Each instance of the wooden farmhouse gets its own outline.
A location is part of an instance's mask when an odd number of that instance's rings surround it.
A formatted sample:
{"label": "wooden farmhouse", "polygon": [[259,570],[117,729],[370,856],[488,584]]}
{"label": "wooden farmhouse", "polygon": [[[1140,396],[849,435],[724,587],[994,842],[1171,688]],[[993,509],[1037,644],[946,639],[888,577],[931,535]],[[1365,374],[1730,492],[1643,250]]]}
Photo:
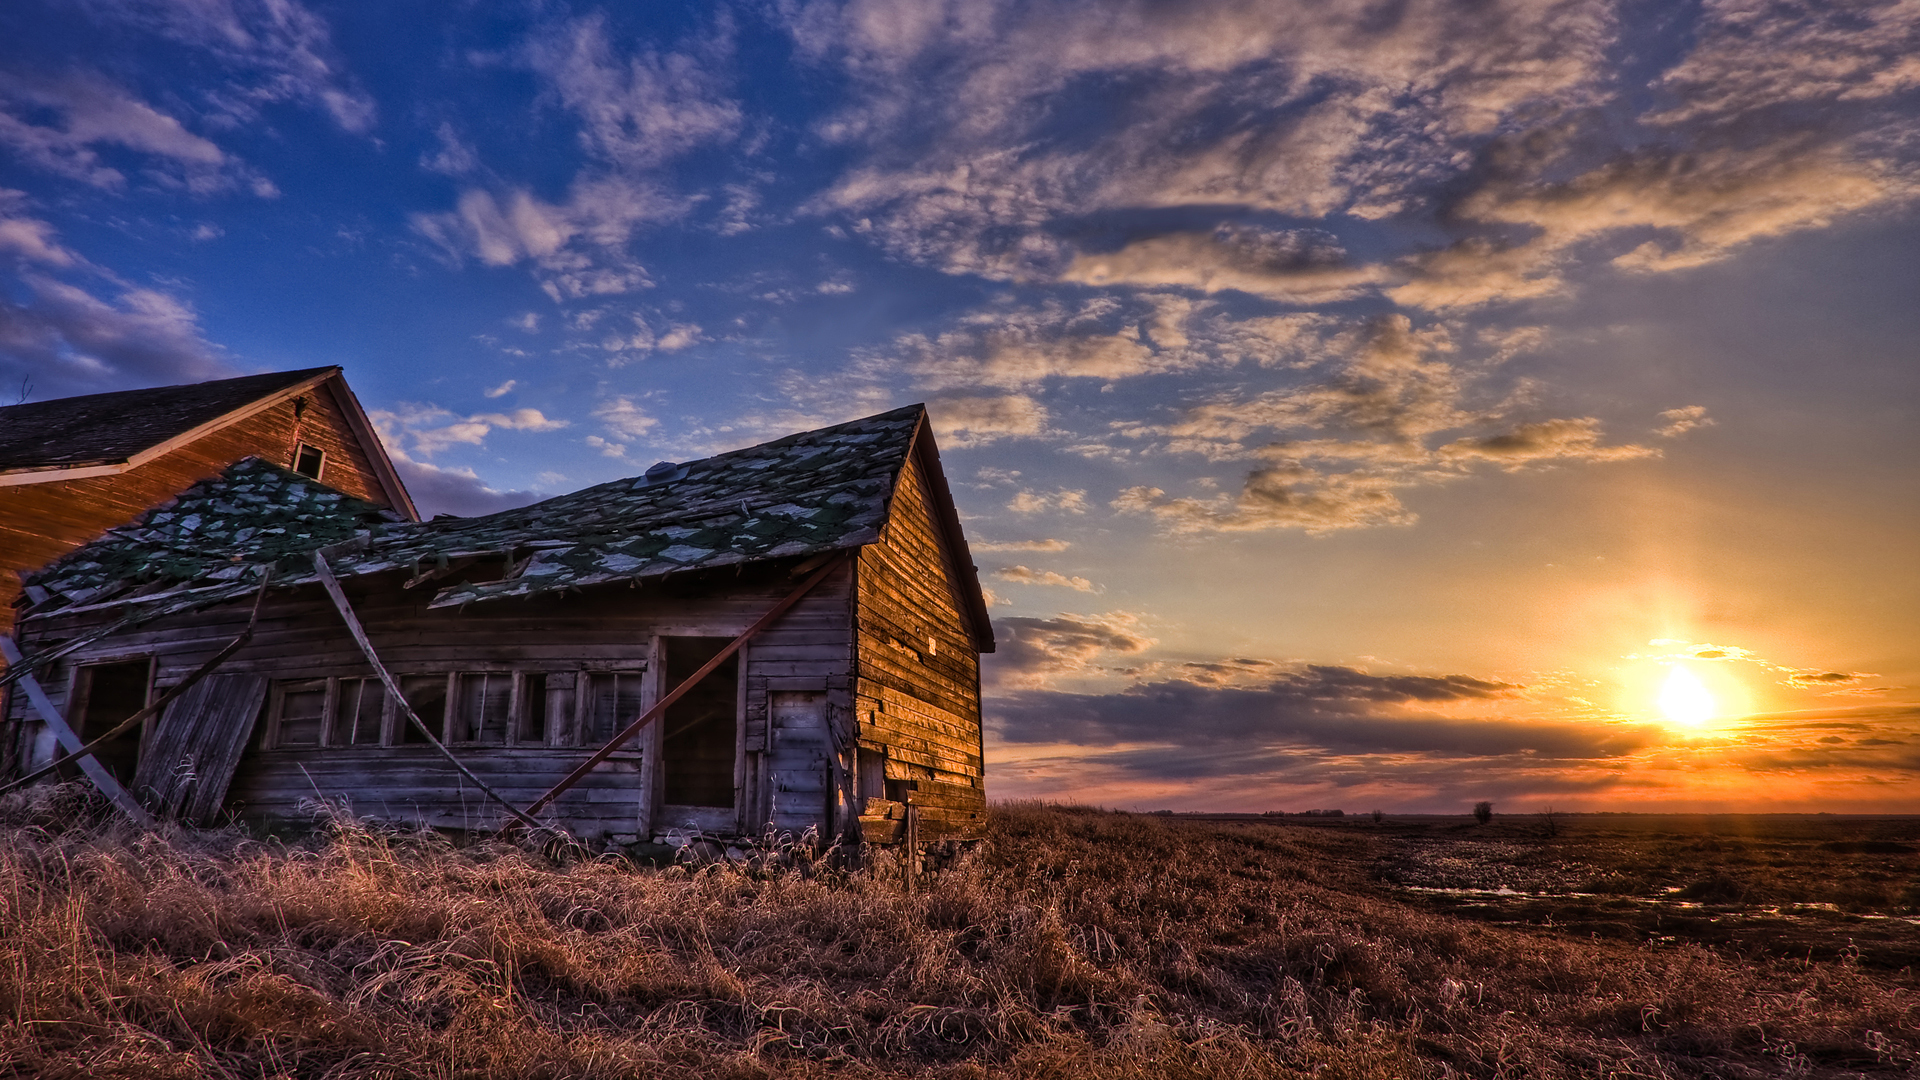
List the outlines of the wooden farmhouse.
{"label": "wooden farmhouse", "polygon": [[322,799],[367,817],[459,829],[490,829],[526,814],[602,845],[661,842],[678,833],[747,842],[768,833],[888,841],[974,836],[984,810],[978,655],[994,647],[984,601],[921,405],[627,478],[495,515],[418,522],[264,459],[247,459],[30,578],[19,631],[43,703],[13,695],[28,770],[56,758],[56,739],[38,713],[61,712],[82,740],[171,695],[169,704],[98,756],[150,812],[204,821],[309,819]]}
{"label": "wooden farmhouse", "polygon": [[90,395],[0,407],[0,634],[10,633],[22,574],[37,569],[246,457],[258,457],[319,480],[338,490],[414,518],[413,506],[374,430],[336,366],[170,387]]}

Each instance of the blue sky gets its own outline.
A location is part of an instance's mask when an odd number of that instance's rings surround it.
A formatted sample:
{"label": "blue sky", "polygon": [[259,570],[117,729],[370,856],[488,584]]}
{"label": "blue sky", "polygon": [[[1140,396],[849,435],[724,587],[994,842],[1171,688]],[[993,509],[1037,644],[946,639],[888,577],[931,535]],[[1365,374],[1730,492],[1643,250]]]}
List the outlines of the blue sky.
{"label": "blue sky", "polygon": [[[426,508],[471,514],[914,401],[929,401],[1004,645],[988,665],[994,791],[1129,806],[1454,808],[1484,797],[1513,806],[1912,809],[1920,766],[1915,501],[1920,13],[1901,3],[832,3],[339,5],[237,0],[9,4],[0,21],[0,381],[9,402],[338,362],[378,422]],[[1714,716],[1687,722],[1658,705],[1676,670],[1710,689]]]}

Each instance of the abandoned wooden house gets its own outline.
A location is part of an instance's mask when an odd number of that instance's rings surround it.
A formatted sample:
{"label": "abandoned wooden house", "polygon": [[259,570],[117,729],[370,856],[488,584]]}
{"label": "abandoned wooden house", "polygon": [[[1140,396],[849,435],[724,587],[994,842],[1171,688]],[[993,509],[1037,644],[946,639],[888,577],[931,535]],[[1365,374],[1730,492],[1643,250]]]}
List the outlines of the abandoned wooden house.
{"label": "abandoned wooden house", "polygon": [[61,713],[74,741],[94,738],[164,699],[166,705],[95,756],[149,812],[198,820],[306,818],[322,799],[367,817],[480,830],[532,814],[583,839],[615,844],[657,841],[676,830],[745,841],[772,832],[889,841],[973,836],[984,814],[978,655],[994,647],[985,606],[923,407],[914,406],[605,484],[497,515],[416,522],[264,460],[246,460],[31,577],[19,624],[34,693],[13,695],[28,770],[57,759],[59,738],[42,714]]}
{"label": "abandoned wooden house", "polygon": [[336,366],[176,386],[80,396],[0,407],[0,635],[11,631],[20,574],[33,571],[250,455],[280,464],[348,494],[415,516],[408,494],[368,420]]}

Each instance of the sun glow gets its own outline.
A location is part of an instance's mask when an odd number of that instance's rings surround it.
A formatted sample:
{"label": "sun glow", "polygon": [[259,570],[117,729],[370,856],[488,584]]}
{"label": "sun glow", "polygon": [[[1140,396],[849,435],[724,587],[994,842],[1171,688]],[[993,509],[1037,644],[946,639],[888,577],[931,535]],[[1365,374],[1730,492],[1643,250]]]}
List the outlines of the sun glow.
{"label": "sun glow", "polygon": [[1718,714],[1715,700],[1704,684],[1686,667],[1676,664],[1671,669],[1658,697],[1659,708],[1671,722],[1688,727],[1700,727],[1712,720]]}

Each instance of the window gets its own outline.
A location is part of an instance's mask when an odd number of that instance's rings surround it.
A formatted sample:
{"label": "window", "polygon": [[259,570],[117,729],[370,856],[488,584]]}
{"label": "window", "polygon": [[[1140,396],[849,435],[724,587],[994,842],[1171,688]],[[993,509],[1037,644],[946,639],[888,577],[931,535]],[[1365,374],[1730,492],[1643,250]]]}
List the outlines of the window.
{"label": "window", "polygon": [[[439,737],[443,738],[447,707],[448,677],[444,675],[413,675],[400,678],[401,690],[407,703],[424,724]],[[429,739],[401,713],[397,721],[399,728],[394,741],[399,744],[427,744]]]}
{"label": "window", "polygon": [[550,725],[549,718],[552,712],[549,702],[549,686],[547,672],[530,672],[521,674],[520,714],[517,741],[523,743],[543,745],[549,742],[549,733],[558,725]]}
{"label": "window", "polygon": [[[573,745],[581,741],[575,732],[576,685],[590,695],[583,716],[596,746],[638,716],[643,684],[640,672],[609,673],[591,677],[579,672],[498,671],[406,675],[398,678],[403,698],[438,740],[457,744],[504,746]],[[320,747],[343,748],[427,744],[426,736],[410,722],[379,680],[370,676],[275,681],[269,700],[261,744],[263,749]],[[95,697],[104,713],[120,709],[126,692],[112,689],[112,677],[101,683],[110,692]],[[126,681],[137,675],[144,689],[148,661],[143,660],[114,675]],[[116,721],[140,707],[137,701],[122,710]]]}
{"label": "window", "polygon": [[591,674],[589,686],[590,697],[585,736],[587,743],[596,747],[603,745],[640,715],[642,708],[644,675],[639,672],[610,672]]}
{"label": "window", "polygon": [[270,748],[285,749],[320,746],[327,701],[327,680],[282,681],[275,684],[269,702],[271,724],[267,738]]}
{"label": "window", "polygon": [[345,678],[339,680],[334,730],[330,746],[377,746],[381,744],[386,693],[378,678]]}
{"label": "window", "polygon": [[316,480],[321,478],[325,455],[322,449],[301,442],[297,448],[292,471]]}
{"label": "window", "polygon": [[458,695],[453,712],[450,734],[452,741],[468,743],[503,744],[506,740],[512,693],[513,677],[511,673],[477,673],[460,675],[458,679]]}

